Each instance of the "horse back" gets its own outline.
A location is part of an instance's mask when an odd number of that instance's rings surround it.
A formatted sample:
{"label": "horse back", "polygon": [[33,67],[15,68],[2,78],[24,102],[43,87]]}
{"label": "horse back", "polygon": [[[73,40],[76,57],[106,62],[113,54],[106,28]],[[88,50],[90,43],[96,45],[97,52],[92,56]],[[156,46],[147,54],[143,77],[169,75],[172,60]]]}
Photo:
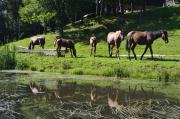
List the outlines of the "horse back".
{"label": "horse back", "polygon": [[147,44],[148,40],[147,39],[147,32],[135,31],[131,37],[132,37],[133,41],[134,42],[140,45],[142,45]]}
{"label": "horse back", "polygon": [[109,32],[107,38],[107,42],[109,43],[113,43],[114,41],[114,33],[116,32]]}
{"label": "horse back", "polygon": [[72,40],[68,39],[58,39],[57,42],[58,45],[69,48],[74,47],[74,42]]}
{"label": "horse back", "polygon": [[119,35],[121,34],[116,34],[116,32],[109,32],[107,37],[107,41],[110,45],[111,44],[115,45],[115,41],[116,43],[120,43],[121,42],[121,38],[119,38]]}

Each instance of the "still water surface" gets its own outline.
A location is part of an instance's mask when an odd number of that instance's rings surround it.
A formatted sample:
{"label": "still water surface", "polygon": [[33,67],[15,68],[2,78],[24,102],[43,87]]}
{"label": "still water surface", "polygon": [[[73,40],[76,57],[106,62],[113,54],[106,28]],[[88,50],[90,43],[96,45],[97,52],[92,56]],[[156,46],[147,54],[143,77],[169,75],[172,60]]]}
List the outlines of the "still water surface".
{"label": "still water surface", "polygon": [[20,72],[0,72],[0,118],[5,119],[50,119],[75,118],[79,119],[100,118],[104,119],[105,118],[119,119],[128,118],[165,118],[170,119],[168,118],[180,119],[180,83],[168,83],[151,81],[133,80],[128,79],[122,80],[115,78],[96,77],[90,76],[61,75],[57,74],[34,73]]}

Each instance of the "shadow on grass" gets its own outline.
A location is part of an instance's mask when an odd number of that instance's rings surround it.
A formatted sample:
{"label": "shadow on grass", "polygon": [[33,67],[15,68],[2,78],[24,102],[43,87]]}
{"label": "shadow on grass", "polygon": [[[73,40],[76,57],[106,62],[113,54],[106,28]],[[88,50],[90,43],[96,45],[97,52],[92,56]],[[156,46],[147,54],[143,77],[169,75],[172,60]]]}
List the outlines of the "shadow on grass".
{"label": "shadow on grass", "polygon": [[154,58],[153,60],[150,58],[146,58],[145,60],[160,61],[164,61],[175,62],[180,62],[180,59],[176,59],[164,58]]}

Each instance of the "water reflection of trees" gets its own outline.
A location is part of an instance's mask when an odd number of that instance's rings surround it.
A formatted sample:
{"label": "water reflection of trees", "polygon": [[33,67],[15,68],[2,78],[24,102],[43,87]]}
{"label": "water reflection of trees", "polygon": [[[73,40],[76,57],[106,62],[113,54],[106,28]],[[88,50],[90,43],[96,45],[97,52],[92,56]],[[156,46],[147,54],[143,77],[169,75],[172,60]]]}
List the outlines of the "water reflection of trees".
{"label": "water reflection of trees", "polygon": [[[49,117],[58,118],[123,118],[130,118],[128,117],[137,118],[161,118],[178,117],[180,112],[179,103],[172,102],[164,98],[166,97],[161,93],[155,93],[156,87],[145,87],[141,85],[129,86],[127,90],[123,90],[118,88],[108,87],[100,87],[94,84],[86,84],[80,85],[75,82],[66,82],[59,80],[60,81],[55,81],[54,85],[50,88],[42,83],[38,83],[31,81],[28,85],[22,84],[17,88],[18,95],[22,95],[21,96],[20,100],[21,106],[28,106],[29,109],[22,113],[26,116],[30,116],[33,118],[39,116],[45,118]],[[3,103],[0,103],[0,114],[5,113],[1,109]],[[4,105],[8,101],[4,99]],[[3,102],[2,97],[1,96],[0,101]],[[23,112],[18,111],[19,115]]]}

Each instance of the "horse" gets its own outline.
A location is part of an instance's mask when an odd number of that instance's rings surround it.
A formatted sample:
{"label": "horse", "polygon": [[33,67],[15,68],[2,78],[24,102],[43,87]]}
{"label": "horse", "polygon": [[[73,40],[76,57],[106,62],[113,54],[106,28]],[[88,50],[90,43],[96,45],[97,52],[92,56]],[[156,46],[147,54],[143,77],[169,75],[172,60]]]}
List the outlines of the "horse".
{"label": "horse", "polygon": [[36,37],[32,37],[29,43],[28,49],[30,50],[35,48],[34,47],[35,45],[39,45],[43,48],[41,49],[44,49],[45,41],[45,37],[41,36],[34,36]]}
{"label": "horse", "polygon": [[123,32],[119,30],[120,31],[113,32],[109,32],[107,36],[108,49],[109,53],[109,57],[112,57],[112,51],[114,47],[115,45],[116,47],[116,58],[118,54],[118,58],[120,58],[119,53],[119,49],[121,42],[123,39]]}
{"label": "horse", "polygon": [[66,49],[69,48],[70,48],[71,56],[72,58],[74,54],[74,57],[76,57],[76,52],[75,45],[73,41],[69,39],[61,38],[58,36],[57,36],[54,42],[54,48],[57,44],[56,52],[57,50],[57,54],[60,54],[61,50],[60,52],[62,46],[66,48]]}
{"label": "horse", "polygon": [[91,57],[93,53],[94,57],[96,53],[96,47],[97,43],[96,38],[93,34],[90,38],[89,43],[90,41],[91,50],[90,55]]}
{"label": "horse", "polygon": [[167,31],[161,30],[159,31],[143,31],[145,32],[137,31],[132,31],[127,34],[126,50],[128,50],[128,55],[130,60],[130,49],[131,49],[134,55],[135,60],[137,60],[136,55],[134,51],[135,48],[137,44],[142,45],[146,45],[146,47],[143,54],[142,55],[140,59],[142,60],[144,55],[149,47],[151,53],[151,57],[153,60],[153,54],[152,45],[155,40],[161,37],[165,42],[166,43],[170,42],[168,40],[168,35]]}
{"label": "horse", "polygon": [[108,92],[108,97],[107,95],[108,99],[108,106],[111,108],[118,108],[120,106],[118,102],[118,97],[119,99],[118,95],[119,97],[119,93],[118,89],[112,88],[110,88]]}

